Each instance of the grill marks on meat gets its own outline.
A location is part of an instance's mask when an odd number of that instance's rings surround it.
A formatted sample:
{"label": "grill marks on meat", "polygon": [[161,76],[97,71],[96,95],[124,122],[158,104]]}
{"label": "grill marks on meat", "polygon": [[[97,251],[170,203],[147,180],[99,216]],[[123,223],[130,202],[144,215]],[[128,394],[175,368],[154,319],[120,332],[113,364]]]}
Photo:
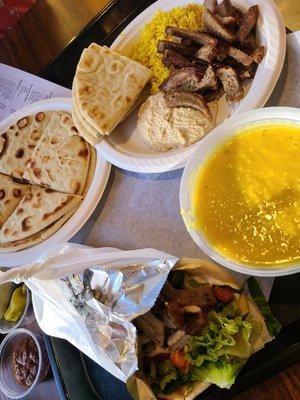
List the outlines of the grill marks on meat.
{"label": "grill marks on meat", "polygon": [[194,305],[198,306],[202,309],[208,310],[213,307],[217,304],[216,299],[209,284],[204,284],[199,287],[181,290],[177,297],[177,301],[180,306],[185,307],[183,306]]}
{"label": "grill marks on meat", "polygon": [[194,50],[194,48],[192,48],[184,44],[165,40],[159,40],[157,45],[157,49],[158,53],[164,53],[166,49],[167,50],[172,50],[175,52],[184,56],[193,56]]}
{"label": "grill marks on meat", "polygon": [[164,342],[164,324],[154,315],[149,311],[149,312],[138,317],[135,321],[136,326],[147,336],[155,343],[159,344],[159,345],[163,346]]}
{"label": "grill marks on meat", "polygon": [[219,68],[216,73],[218,77],[221,81],[225,92],[227,101],[231,103],[236,102],[242,99],[244,95],[244,92],[242,87],[239,81],[239,78],[237,73],[233,68],[228,66],[224,66],[224,67]]}
{"label": "grill marks on meat", "polygon": [[253,29],[257,22],[259,14],[259,10],[258,5],[254,5],[249,8],[242,21],[238,30],[237,35],[237,39],[241,42],[243,42],[250,33],[252,29]]}
{"label": "grill marks on meat", "polygon": [[204,32],[192,31],[186,29],[176,28],[178,27],[167,26],[165,30],[166,34],[174,36],[185,39],[189,39],[196,43],[201,45],[205,45],[210,44],[215,46],[217,44],[218,40],[212,36],[207,33]]}
{"label": "grill marks on meat", "polygon": [[219,20],[210,10],[206,9],[203,14],[203,19],[205,30],[214,34],[218,37],[230,43],[235,39],[235,36],[229,29],[222,25],[222,24]]}
{"label": "grill marks on meat", "polygon": [[193,108],[200,111],[205,115],[211,118],[210,110],[207,104],[204,99],[200,94],[180,92],[176,92],[172,93],[168,93],[164,95],[164,98],[167,106],[171,108],[184,107]]}

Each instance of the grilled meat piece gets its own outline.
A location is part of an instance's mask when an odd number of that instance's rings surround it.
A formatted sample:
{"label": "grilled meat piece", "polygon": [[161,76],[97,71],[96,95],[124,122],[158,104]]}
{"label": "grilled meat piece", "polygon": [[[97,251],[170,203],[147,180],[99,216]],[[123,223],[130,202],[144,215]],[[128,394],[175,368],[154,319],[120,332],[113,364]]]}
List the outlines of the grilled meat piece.
{"label": "grilled meat piece", "polygon": [[192,57],[194,53],[194,48],[192,48],[181,43],[174,42],[165,40],[159,40],[157,45],[157,49],[158,53],[164,53],[166,49],[167,50],[172,50],[175,52],[184,56],[190,56]]}
{"label": "grilled meat piece", "polygon": [[175,299],[180,291],[179,290],[174,288],[172,284],[168,281],[166,281],[159,296],[160,298],[162,295],[164,299],[168,301]]}
{"label": "grilled meat piece", "polygon": [[154,316],[150,311],[140,316],[135,319],[135,325],[147,336],[154,342],[162,346],[163,346],[164,340],[164,326],[162,322],[155,316]]}
{"label": "grilled meat piece", "polygon": [[228,55],[240,63],[245,66],[249,66],[253,61],[253,58],[241,50],[237,48],[230,46],[228,48]]}
{"label": "grilled meat piece", "polygon": [[215,72],[212,66],[210,65],[209,65],[206,70],[203,76],[199,85],[199,89],[197,90],[213,90],[217,89],[218,85],[218,83]]}
{"label": "grilled meat piece", "polygon": [[262,60],[264,57],[265,52],[265,48],[266,47],[262,46],[257,47],[251,55],[251,56],[256,64],[260,64]]}
{"label": "grilled meat piece", "polygon": [[199,312],[191,315],[186,326],[186,333],[193,336],[194,335],[201,335],[202,332],[207,323],[206,316],[202,311]]}
{"label": "grilled meat piece", "polygon": [[217,51],[216,60],[220,62],[222,62],[227,56],[228,49],[229,45],[226,43],[222,41],[219,41],[217,47],[216,46]]}
{"label": "grilled meat piece", "polygon": [[236,36],[237,40],[241,42],[242,43],[250,33],[251,31],[255,26],[257,22],[259,14],[259,10],[258,5],[254,5],[249,8],[242,21],[240,25]]}
{"label": "grilled meat piece", "polygon": [[203,5],[205,9],[209,9],[213,14],[215,8],[218,4],[217,0],[204,0]]}
{"label": "grilled meat piece", "polygon": [[167,341],[168,347],[172,351],[180,350],[183,349],[183,348],[189,339],[191,335],[187,335],[185,331],[182,329],[176,331],[168,337]]}
{"label": "grilled meat piece", "polygon": [[196,43],[200,44],[201,45],[208,45],[206,44],[216,45],[218,40],[210,35],[206,33],[197,31],[193,31],[170,26],[167,26],[165,30],[166,34],[186,39],[189,39]]}
{"label": "grilled meat piece", "polygon": [[152,342],[146,345],[143,351],[144,356],[149,357],[155,357],[158,355],[170,354],[170,350],[166,347],[163,347],[159,345]]}
{"label": "grilled meat piece", "polygon": [[219,68],[216,73],[217,76],[221,81],[225,91],[227,101],[230,102],[237,102],[242,99],[244,94],[242,86],[240,84],[237,72],[231,67],[229,66],[224,66],[220,68]]}
{"label": "grilled meat piece", "polygon": [[216,47],[212,45],[206,45],[201,47],[200,47],[198,51],[196,52],[195,57],[201,60],[203,60],[209,62],[209,63],[213,61],[216,57],[218,52],[217,51]]}
{"label": "grilled meat piece", "polygon": [[164,53],[163,58],[163,64],[168,68],[172,66],[179,68],[193,66],[193,62],[192,62],[180,54],[177,53],[172,50],[171,50],[166,49]]}
{"label": "grilled meat piece", "polygon": [[232,16],[228,16],[222,17],[218,15],[215,15],[216,17],[223,26],[232,28],[236,26],[236,21],[234,17]]}
{"label": "grilled meat piece", "polygon": [[234,17],[238,25],[240,24],[244,16],[243,12],[232,5],[231,1],[229,0],[223,0],[219,5],[215,7],[214,12],[216,14],[222,17],[227,17],[231,16]]}
{"label": "grilled meat piece", "polygon": [[166,308],[163,314],[163,319],[167,326],[172,329],[178,329],[183,327],[184,323],[184,318],[183,313],[178,304],[176,300],[172,300],[172,301],[166,303]]}
{"label": "grilled meat piece", "polygon": [[195,288],[185,289],[181,290],[177,297],[178,304],[183,307],[189,305],[194,305],[198,306],[202,309],[209,309],[216,305],[217,302],[215,297],[209,284],[205,284]]}
{"label": "grilled meat piece", "polygon": [[211,119],[211,115],[210,110],[208,106],[203,98],[200,94],[191,93],[177,92],[172,92],[174,93],[169,93],[164,95],[164,98],[167,106],[171,108],[182,107],[189,107],[198,110]]}
{"label": "grilled meat piece", "polygon": [[235,39],[235,35],[218,20],[218,18],[207,9],[206,9],[203,14],[203,19],[205,30],[214,34],[220,38],[231,43]]}
{"label": "grilled meat piece", "polygon": [[247,51],[252,50],[252,51],[256,49],[257,45],[256,43],[255,36],[254,35],[250,33],[243,41],[241,45],[240,43],[238,44],[242,47],[241,48]]}
{"label": "grilled meat piece", "polygon": [[241,68],[237,69],[237,72],[240,80],[243,80],[252,78],[254,75],[256,70],[256,66],[258,66],[254,63],[249,66],[250,67],[245,68]]}
{"label": "grilled meat piece", "polygon": [[172,71],[168,78],[165,79],[159,87],[163,92],[167,93],[175,91],[192,92],[199,90],[199,86],[201,81],[202,76],[198,73],[196,68],[192,67],[185,67]]}

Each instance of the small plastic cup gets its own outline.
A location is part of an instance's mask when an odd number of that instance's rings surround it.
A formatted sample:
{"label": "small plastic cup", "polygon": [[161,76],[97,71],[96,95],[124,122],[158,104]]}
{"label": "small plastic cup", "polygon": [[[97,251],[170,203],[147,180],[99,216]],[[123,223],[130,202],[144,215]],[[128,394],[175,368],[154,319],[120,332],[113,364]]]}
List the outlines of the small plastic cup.
{"label": "small plastic cup", "polygon": [[[45,378],[49,370],[49,363],[44,341],[41,335],[33,333],[26,329],[17,329],[6,336],[2,342],[0,348],[0,390],[8,397],[12,399],[20,399],[28,395],[36,386],[39,383]],[[20,343],[25,337],[31,337],[34,341],[37,348],[39,361],[37,373],[34,382],[30,387],[24,386],[18,383],[17,382],[14,375],[13,360],[13,352]]]}
{"label": "small plastic cup", "polygon": [[26,303],[25,308],[22,315],[20,319],[14,322],[10,321],[6,321],[4,318],[0,320],[0,334],[7,334],[13,331],[22,326],[30,324],[34,318],[33,319],[33,314],[31,304],[31,296],[30,291],[27,287],[26,290]]}

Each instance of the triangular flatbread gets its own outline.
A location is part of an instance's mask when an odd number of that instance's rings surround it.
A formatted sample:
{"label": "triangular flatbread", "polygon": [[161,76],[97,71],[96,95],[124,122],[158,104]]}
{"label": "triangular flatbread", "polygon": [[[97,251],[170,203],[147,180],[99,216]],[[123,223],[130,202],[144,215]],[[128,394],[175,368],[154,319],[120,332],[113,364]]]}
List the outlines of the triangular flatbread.
{"label": "triangular flatbread", "polygon": [[25,170],[23,177],[31,183],[43,186],[66,193],[81,194],[85,184],[89,167],[90,151],[89,145],[83,138],[79,136],[78,131],[74,124],[70,115],[62,112],[55,112],[53,115],[45,131],[37,145]]}
{"label": "triangular flatbread", "polygon": [[122,120],[137,98],[152,75],[151,70],[136,62],[127,57],[121,55],[106,47],[101,47],[94,43],[84,50],[78,64],[73,84],[74,89],[72,94],[76,99],[81,116],[88,124],[92,125],[99,134],[104,135],[109,135],[113,130]]}
{"label": "triangular flatbread", "polygon": [[0,234],[0,243],[8,243],[26,238],[40,231],[59,219],[69,211],[80,204],[82,197],[78,195],[67,194],[58,192],[52,190],[34,186],[31,186],[27,194],[25,194],[12,214],[3,225]]}
{"label": "triangular flatbread", "polygon": [[30,157],[50,120],[52,112],[39,112],[37,114],[25,117],[19,120],[16,124],[12,125],[6,130],[0,134],[0,172],[4,174],[12,176],[16,178],[22,179],[26,165],[30,159]]}
{"label": "triangular flatbread", "polygon": [[1,174],[0,175],[0,229],[2,226],[12,213],[17,206],[21,200],[25,193],[28,188],[28,185],[17,182],[14,178]]}

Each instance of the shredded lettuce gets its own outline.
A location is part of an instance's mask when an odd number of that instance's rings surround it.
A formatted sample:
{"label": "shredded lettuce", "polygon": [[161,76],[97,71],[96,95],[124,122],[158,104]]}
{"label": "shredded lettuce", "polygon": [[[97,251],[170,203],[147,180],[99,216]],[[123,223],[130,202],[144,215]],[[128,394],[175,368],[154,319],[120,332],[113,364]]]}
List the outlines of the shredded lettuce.
{"label": "shredded lettuce", "polygon": [[221,314],[211,310],[208,316],[208,324],[204,329],[202,336],[192,336],[189,340],[185,347],[186,357],[192,364],[199,367],[206,361],[216,362],[221,357],[225,355],[231,355],[242,358],[247,358],[250,354],[250,348],[249,339],[252,327],[251,323],[242,319],[242,317],[238,317],[231,319]]}
{"label": "shredded lettuce", "polygon": [[221,388],[229,388],[234,382],[237,375],[244,363],[243,361],[239,361],[229,362],[223,360],[219,360],[215,362],[209,362],[204,364],[199,368],[197,367],[192,370],[191,380],[207,382],[215,384]]}
{"label": "shredded lettuce", "polygon": [[162,391],[165,389],[166,385],[172,381],[177,379],[178,378],[178,374],[177,370],[169,360],[166,360],[159,364],[158,368],[159,378],[159,384]]}
{"label": "shredded lettuce", "polygon": [[250,277],[247,281],[248,288],[252,298],[260,310],[265,320],[266,325],[269,332],[271,336],[277,336],[281,329],[281,325],[277,319],[274,316],[261,290],[257,281],[254,277]]}

